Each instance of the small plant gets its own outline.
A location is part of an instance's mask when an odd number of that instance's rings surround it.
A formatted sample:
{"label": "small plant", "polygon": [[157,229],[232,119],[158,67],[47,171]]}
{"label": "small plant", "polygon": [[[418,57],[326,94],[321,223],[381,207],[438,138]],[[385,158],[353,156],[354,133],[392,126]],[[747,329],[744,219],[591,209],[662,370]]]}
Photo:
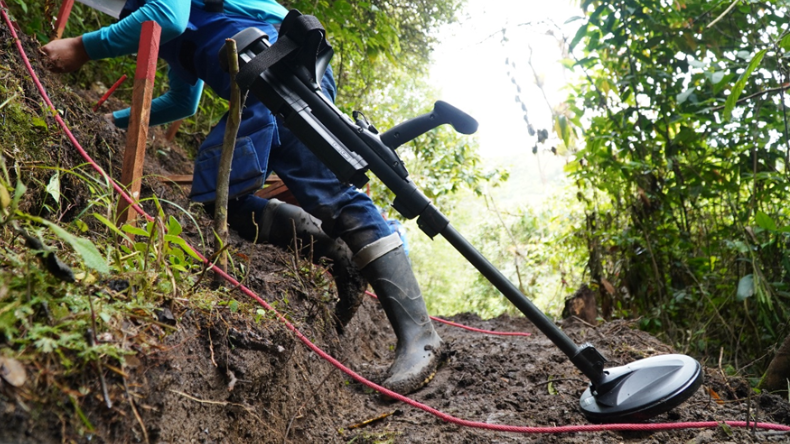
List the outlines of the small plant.
{"label": "small plant", "polygon": [[172,216],[166,217],[158,200],[154,197],[160,216],[144,224],[143,229],[131,224],[126,224],[119,229],[106,217],[98,213],[92,215],[101,222],[115,235],[118,242],[116,246],[121,255],[116,256],[115,266],[122,272],[137,271],[144,272],[153,266],[151,276],[155,277],[160,272],[164,272],[172,283],[172,290],[176,289],[178,285],[185,282],[185,274],[191,277],[192,272],[200,269],[202,261],[194,249],[187,244],[185,240],[179,237],[182,232],[182,227],[176,218]]}
{"label": "small plant", "polygon": [[[75,375],[97,372],[106,404],[111,405],[104,368],[124,378],[122,368],[133,347],[145,349],[151,346],[148,342],[135,343],[134,339],[121,340],[130,329],[149,328],[164,334],[161,328],[168,326],[156,320],[156,313],[164,300],[170,300],[178,289],[195,280],[195,272],[201,269],[200,257],[180,236],[183,229],[175,217],[166,217],[159,202],[154,198],[159,217],[139,228],[129,225],[118,228],[110,222],[114,202],[100,180],[75,170],[55,169],[49,180],[37,183],[52,200],[40,208],[49,215],[59,214],[64,197],[60,193],[60,181],[71,175],[79,177],[92,198],[71,225],[67,227],[21,210],[23,203],[28,206],[35,197],[22,182],[19,168],[15,168],[16,186],[10,187],[11,176],[0,158],[0,317],[0,353],[44,366],[47,380],[39,399],[51,398],[74,415],[64,414],[62,420],[81,433],[89,433],[94,429],[81,407],[82,399],[93,391],[87,385],[72,389]],[[110,264],[92,241],[73,232],[87,232],[94,220],[106,226],[110,235],[102,248],[112,260]],[[95,239],[103,242],[100,233]]]}

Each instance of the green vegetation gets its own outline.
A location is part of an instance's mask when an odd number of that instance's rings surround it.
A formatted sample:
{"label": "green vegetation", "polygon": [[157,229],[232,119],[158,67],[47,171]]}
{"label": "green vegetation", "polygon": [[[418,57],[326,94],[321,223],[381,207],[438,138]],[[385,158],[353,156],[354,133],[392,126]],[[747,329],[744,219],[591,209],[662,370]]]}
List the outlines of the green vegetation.
{"label": "green vegetation", "polygon": [[718,2],[695,1],[583,1],[584,21],[569,46],[583,48],[578,60],[568,61],[580,76],[569,103],[575,115],[573,123],[586,142],[569,171],[581,187],[586,210],[591,279],[611,281],[614,293],[602,290],[604,317],[641,317],[641,326],[691,354],[718,360],[730,368],[759,374],[766,366],[774,348],[788,332],[790,257],[788,238],[790,216],[786,208],[790,180],[786,86],[790,42],[785,1]]}
{"label": "green vegetation", "polygon": [[[539,205],[504,205],[505,197],[513,189],[508,184],[484,190],[483,196],[477,196],[471,191],[457,193],[452,209],[451,222],[469,241],[533,302],[550,316],[558,317],[562,311],[564,299],[576,290],[585,270],[585,242],[582,234],[584,226],[584,208],[570,191],[569,187],[560,187]],[[520,315],[519,311],[467,262],[441,237],[431,240],[421,232],[414,222],[408,222],[410,256],[432,314],[447,316],[462,312],[473,312],[486,319],[505,313]],[[531,178],[513,174],[508,182],[531,183]]]}
{"label": "green vegetation", "polygon": [[[52,398],[56,403],[68,399],[76,414],[71,420],[81,418],[82,424],[76,427],[89,431],[93,428],[81,411],[80,400],[92,392],[84,385],[77,390],[71,388],[71,381],[95,363],[99,368],[99,377],[104,367],[122,376],[127,357],[156,344],[156,339],[145,339],[145,334],[137,334],[138,329],[145,329],[154,337],[163,335],[171,327],[157,320],[164,303],[172,301],[179,288],[190,288],[196,279],[195,271],[200,268],[192,250],[178,236],[181,228],[172,216],[165,225],[158,218],[141,229],[129,226],[118,229],[99,212],[115,206],[103,195],[93,196],[92,209],[63,227],[19,209],[21,201],[32,199],[17,170],[15,175],[20,178],[14,188],[10,188],[11,176],[2,162],[3,175],[0,179],[0,268],[0,333],[2,340],[0,355],[17,357],[43,373],[37,379],[36,400]],[[95,231],[92,236],[115,259],[108,262],[92,241],[71,232],[87,231],[93,217],[106,223],[112,229]],[[91,177],[80,171],[58,171],[52,177],[75,174],[88,181]],[[58,413],[65,425],[69,420],[67,410]],[[100,191],[102,184],[95,182],[89,188]],[[137,235],[140,240],[135,242],[126,233]],[[105,400],[110,403],[106,390],[103,385]],[[49,194],[56,194],[56,188],[51,186]],[[77,264],[75,271],[67,264]]]}

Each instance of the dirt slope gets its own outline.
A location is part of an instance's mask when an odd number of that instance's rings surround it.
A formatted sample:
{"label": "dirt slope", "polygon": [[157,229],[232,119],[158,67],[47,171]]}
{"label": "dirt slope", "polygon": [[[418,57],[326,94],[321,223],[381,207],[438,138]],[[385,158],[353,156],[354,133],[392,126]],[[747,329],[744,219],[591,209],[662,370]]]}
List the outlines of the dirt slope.
{"label": "dirt slope", "polygon": [[[655,433],[602,432],[598,433],[528,436],[461,427],[437,419],[422,411],[386,400],[348,378],[300,344],[276,321],[265,321],[258,325],[237,315],[215,314],[213,320],[189,309],[180,315],[179,330],[161,341],[168,351],[139,355],[140,364],[127,381],[141,419],[136,421],[117,379],[112,386],[117,405],[107,410],[97,393],[89,404],[90,418],[99,427],[91,442],[143,442],[140,423],[144,423],[150,442],[238,443],[243,442],[346,443],[350,442],[441,443],[511,443],[530,442],[553,443],[716,443],[787,442],[788,436],[733,429],[663,431]],[[533,332],[531,337],[493,337],[439,324],[440,335],[453,345],[453,355],[428,386],[412,398],[460,418],[495,424],[546,426],[587,423],[576,406],[586,383],[559,351],[524,319],[504,317],[483,321],[472,315],[460,315],[452,320],[487,329]],[[681,407],[656,418],[656,422],[745,420],[750,401],[753,416],[762,422],[790,423],[790,406],[775,395],[759,395],[747,400],[748,389],[742,381],[724,379],[716,369],[707,369],[705,387]],[[304,326],[306,334],[359,373],[376,380],[391,358],[394,341],[383,313],[374,300],[367,300],[344,338],[338,338],[333,331],[312,327],[322,322],[318,316]],[[592,340],[616,365],[671,349],[622,321],[595,328],[572,328],[568,331],[576,341]],[[27,418],[0,432],[0,442],[59,442],[59,431],[42,427],[41,419]],[[6,413],[26,416],[9,402],[0,403]],[[271,268],[267,279],[277,282],[284,269]],[[282,281],[273,287],[272,298],[290,284]],[[237,382],[229,392],[229,368]],[[353,427],[382,416],[387,416],[362,427]],[[298,298],[305,305],[312,305],[309,297]],[[309,318],[306,311],[292,314]],[[721,398],[711,398],[709,388]],[[72,435],[76,442],[90,442]]]}
{"label": "dirt slope", "polygon": [[[112,407],[105,406],[96,372],[89,369],[63,389],[64,397],[55,403],[38,403],[34,393],[47,379],[38,373],[27,387],[17,390],[7,385],[0,387],[0,443],[106,442],[111,443],[161,442],[166,443],[478,443],[713,443],[788,442],[788,435],[727,429],[666,431],[654,433],[605,432],[557,435],[518,435],[462,427],[444,422],[420,410],[386,400],[346,376],[305,347],[280,321],[248,304],[235,313],[226,306],[199,305],[185,297],[171,305],[176,326],[170,328],[127,322],[112,341],[134,340],[148,345],[127,361],[125,378],[116,372],[105,372]],[[577,403],[587,383],[565,357],[524,318],[502,317],[484,321],[473,315],[458,315],[452,320],[490,330],[532,332],[530,337],[492,337],[437,323],[439,334],[452,346],[451,356],[428,386],[412,398],[460,418],[487,423],[532,426],[586,424]],[[263,245],[251,246],[236,238],[233,245],[249,259],[250,272],[244,283],[286,314],[306,336],[361,375],[379,381],[394,353],[394,335],[377,301],[368,298],[342,337],[330,324],[334,292],[320,268],[312,268],[291,254]],[[749,395],[749,386],[739,379],[725,379],[717,368],[706,368],[704,388],[679,408],[654,420],[658,422],[745,420],[748,414],[760,421],[790,424],[790,406],[776,395]],[[117,178],[123,134],[98,121],[90,111],[89,93],[68,91],[55,76],[43,76],[57,106],[70,109],[66,119],[79,133],[80,140]],[[595,327],[569,326],[566,330],[576,343],[591,341],[615,365],[673,350],[623,321]],[[146,174],[187,173],[190,164],[176,146],[168,158],[148,155]],[[3,75],[25,76],[5,28],[0,26]],[[81,387],[88,392],[82,399],[83,410],[96,431],[90,432],[63,419],[77,415],[66,394]],[[154,193],[184,206],[188,204],[180,189],[150,178],[143,193]],[[66,144],[59,148],[65,166],[82,162]],[[29,80],[24,80],[24,98],[35,103],[41,101]],[[244,295],[225,289],[218,300],[243,299]],[[32,57],[36,57],[35,42],[25,41]],[[196,233],[184,219],[185,233]]]}

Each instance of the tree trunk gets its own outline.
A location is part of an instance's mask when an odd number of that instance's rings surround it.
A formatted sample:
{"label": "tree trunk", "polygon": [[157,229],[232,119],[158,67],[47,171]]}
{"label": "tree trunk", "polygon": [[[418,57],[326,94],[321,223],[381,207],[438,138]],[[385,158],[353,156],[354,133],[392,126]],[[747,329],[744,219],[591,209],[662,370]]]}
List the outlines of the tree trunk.
{"label": "tree trunk", "polygon": [[787,392],[790,376],[790,335],[784,341],[777,351],[766,372],[760,384],[760,389],[772,392]]}

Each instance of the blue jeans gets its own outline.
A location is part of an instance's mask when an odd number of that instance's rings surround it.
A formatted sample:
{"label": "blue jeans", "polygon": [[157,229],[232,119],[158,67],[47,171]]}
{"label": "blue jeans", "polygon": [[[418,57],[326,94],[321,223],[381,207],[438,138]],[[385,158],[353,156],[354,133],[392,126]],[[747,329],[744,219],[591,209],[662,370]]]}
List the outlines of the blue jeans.
{"label": "blue jeans", "polygon": [[[322,221],[322,228],[330,237],[343,239],[354,253],[369,244],[390,234],[390,229],[367,195],[350,186],[342,184],[332,172],[277,118],[256,97],[250,95],[245,103],[231,170],[228,215],[230,225],[244,237],[251,238],[255,236],[253,217],[257,220],[267,201],[251,194],[263,186],[265,178],[272,172],[277,173],[303,208]],[[217,170],[227,119],[226,114],[213,129],[201,146],[195,162],[192,195],[193,200],[211,205],[215,199]],[[192,37],[197,45],[216,46],[225,41],[208,32],[213,26],[222,35],[233,35],[241,25],[236,19],[223,18],[208,24]],[[208,85],[223,92],[222,76],[213,72],[204,72],[208,65],[200,65],[198,72]],[[323,93],[333,101],[336,89],[331,69],[328,69],[321,82]],[[197,54],[196,64],[209,62],[200,60],[218,52],[217,48],[202,48]],[[263,28],[274,41],[277,33],[269,24]],[[215,61],[212,66],[219,68]]]}
{"label": "blue jeans", "polygon": [[[283,181],[302,207],[306,211],[322,221],[322,230],[334,238],[341,237],[354,254],[365,246],[390,234],[391,230],[367,195],[350,186],[343,185],[331,171],[278,119],[277,123],[279,143],[270,147],[268,161],[268,173],[275,172]],[[244,194],[228,200],[228,219],[230,226],[246,238],[252,240],[256,235],[261,214],[268,201],[251,194]]]}

